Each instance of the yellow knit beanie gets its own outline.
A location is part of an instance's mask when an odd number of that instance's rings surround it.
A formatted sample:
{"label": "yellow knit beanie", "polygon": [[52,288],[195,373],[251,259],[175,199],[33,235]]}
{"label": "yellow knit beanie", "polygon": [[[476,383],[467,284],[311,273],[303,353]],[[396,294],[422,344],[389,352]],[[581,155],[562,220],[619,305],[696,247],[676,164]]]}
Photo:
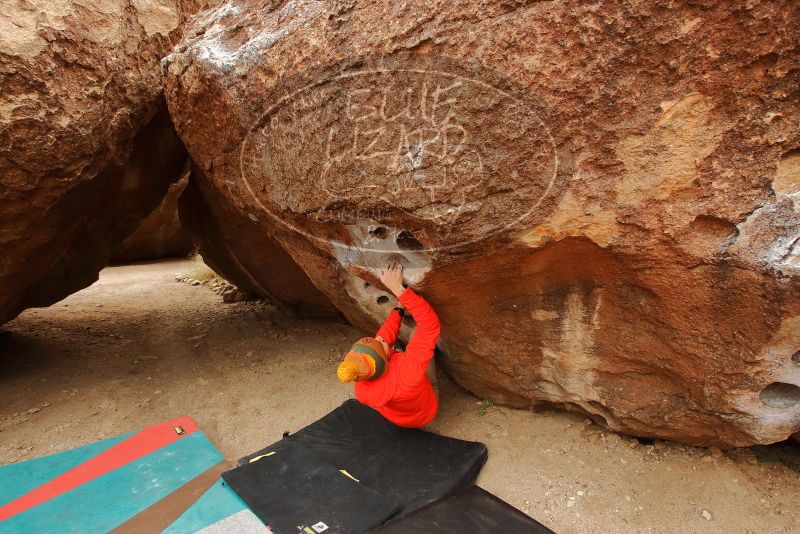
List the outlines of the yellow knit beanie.
{"label": "yellow knit beanie", "polygon": [[337,371],[337,375],[339,379],[342,383],[346,383],[350,382],[355,381],[358,375],[358,365],[354,362],[350,360],[345,360],[338,366]]}
{"label": "yellow knit beanie", "polygon": [[383,375],[388,364],[388,357],[382,344],[374,338],[369,337],[365,337],[356,342],[353,346],[337,369],[337,375],[341,382],[346,383],[353,381],[373,380],[378,378]]}

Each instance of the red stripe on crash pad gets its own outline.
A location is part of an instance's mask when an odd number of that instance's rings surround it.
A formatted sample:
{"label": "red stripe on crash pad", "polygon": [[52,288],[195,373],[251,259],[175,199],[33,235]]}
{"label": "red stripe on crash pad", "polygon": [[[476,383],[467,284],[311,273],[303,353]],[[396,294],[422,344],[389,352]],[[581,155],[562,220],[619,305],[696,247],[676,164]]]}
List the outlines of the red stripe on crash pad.
{"label": "red stripe on crash pad", "polygon": [[[0,508],[0,522],[69,491],[102,475],[145,456],[199,429],[196,424],[190,417],[183,417],[164,423],[146,428],[85,462],[65,472],[1,507]],[[176,425],[182,427],[185,433],[180,435],[175,432]]]}

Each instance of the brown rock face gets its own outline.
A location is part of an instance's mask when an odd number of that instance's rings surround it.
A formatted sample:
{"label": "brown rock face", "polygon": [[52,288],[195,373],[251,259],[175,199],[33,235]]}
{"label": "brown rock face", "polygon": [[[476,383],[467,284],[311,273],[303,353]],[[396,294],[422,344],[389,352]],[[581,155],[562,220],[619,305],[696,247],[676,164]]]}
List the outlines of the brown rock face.
{"label": "brown rock face", "polygon": [[13,2],[5,6],[0,23],[0,249],[0,323],[9,320],[26,307],[48,305],[92,283],[114,249],[161,200],[170,182],[176,180],[187,155],[169,120],[163,100],[159,60],[171,47],[170,36],[179,21],[173,2],[153,0],[100,0],[85,2],[55,1]]}
{"label": "brown rock face", "polygon": [[167,99],[177,129],[198,167],[202,202],[213,214],[203,258],[231,262],[227,251],[236,247],[237,270],[264,281],[281,269],[250,252],[262,237],[274,252],[281,248],[350,322],[372,330],[393,305],[375,279],[376,268],[397,253],[405,259],[407,279],[437,307],[443,322],[441,362],[458,383],[485,398],[519,407],[549,405],[582,412],[620,432],[698,444],[743,445],[781,440],[800,428],[800,194],[797,175],[800,140],[799,4],[791,2],[672,4],[654,2],[585,4],[570,2],[342,2],[231,0],[192,19],[183,41],[165,61]]}
{"label": "brown rock face", "polygon": [[157,208],[141,221],[135,231],[122,242],[115,250],[111,262],[122,263],[149,260],[169,257],[186,256],[193,250],[194,246],[189,236],[181,226],[178,213],[178,200],[188,184],[190,173],[188,164],[185,171],[177,182],[169,186],[168,191]]}
{"label": "brown rock face", "polygon": [[214,7],[220,4],[222,0],[177,0],[178,8],[178,14],[181,24],[183,24],[194,15],[199,12],[209,8]]}
{"label": "brown rock face", "polygon": [[190,234],[205,262],[216,272],[235,284],[239,289],[259,294],[285,307],[297,315],[324,317],[340,315],[328,298],[311,282],[308,276],[294,260],[264,228],[240,212],[224,198],[218,198],[212,206],[206,202],[203,187],[209,182],[200,169],[195,168],[186,190],[179,200],[179,212],[182,225]]}

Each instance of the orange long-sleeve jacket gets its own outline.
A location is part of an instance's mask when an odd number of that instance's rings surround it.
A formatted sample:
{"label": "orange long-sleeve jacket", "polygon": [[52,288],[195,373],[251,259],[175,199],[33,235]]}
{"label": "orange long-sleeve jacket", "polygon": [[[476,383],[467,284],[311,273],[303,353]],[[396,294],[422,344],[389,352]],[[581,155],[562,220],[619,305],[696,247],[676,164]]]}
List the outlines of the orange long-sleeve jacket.
{"label": "orange long-sleeve jacket", "polygon": [[[377,380],[356,382],[354,387],[357,400],[379,411],[387,419],[401,427],[422,427],[434,419],[438,408],[438,399],[426,374],[427,367],[432,357],[440,331],[439,319],[432,307],[411,289],[407,289],[397,298],[405,309],[415,319],[416,327],[404,352],[390,349],[389,363],[385,373]],[[375,336],[379,336],[391,347],[395,342],[402,318],[398,311],[393,310]]]}

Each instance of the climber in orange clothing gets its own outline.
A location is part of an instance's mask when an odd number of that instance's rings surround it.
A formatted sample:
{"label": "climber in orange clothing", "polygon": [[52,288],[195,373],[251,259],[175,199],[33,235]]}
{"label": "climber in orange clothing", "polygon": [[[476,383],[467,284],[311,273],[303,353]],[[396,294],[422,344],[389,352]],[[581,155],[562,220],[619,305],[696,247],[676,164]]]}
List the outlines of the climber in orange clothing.
{"label": "climber in orange clothing", "polygon": [[338,368],[337,375],[343,383],[355,381],[355,396],[360,402],[377,410],[388,420],[402,427],[422,427],[434,419],[438,408],[438,399],[426,372],[433,355],[440,330],[439,320],[431,306],[411,289],[402,285],[402,266],[394,262],[381,272],[381,280],[416,321],[416,328],[404,352],[395,351],[391,348],[395,341],[404,313],[402,308],[395,308],[383,324],[374,338],[364,337],[354,345]]}

